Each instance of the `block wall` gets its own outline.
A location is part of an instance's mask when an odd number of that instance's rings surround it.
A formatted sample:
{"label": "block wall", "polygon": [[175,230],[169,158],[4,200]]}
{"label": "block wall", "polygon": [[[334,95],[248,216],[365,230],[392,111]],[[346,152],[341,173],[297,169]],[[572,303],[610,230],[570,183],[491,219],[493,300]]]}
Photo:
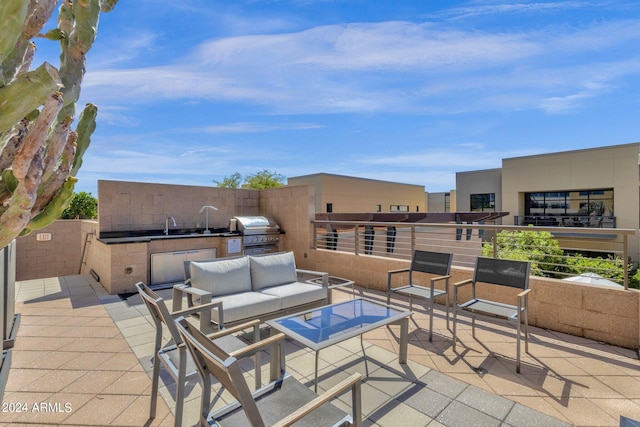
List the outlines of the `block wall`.
{"label": "block wall", "polygon": [[239,215],[257,215],[259,211],[259,191],[255,190],[161,184],[113,181],[98,181],[98,213],[100,224],[100,231],[161,230],[165,227],[167,218],[171,216],[175,219],[177,228],[205,228],[206,212],[200,213],[201,208],[206,205],[215,206],[219,211],[209,210],[209,228],[228,228],[230,218]]}
{"label": "block wall", "polygon": [[[59,220],[40,230],[35,231],[28,235],[16,238],[16,249],[17,253],[16,266],[16,280],[26,280],[38,278],[78,274],[80,268],[82,244],[81,246],[83,220]],[[47,238],[51,240],[38,241],[37,235]]]}
{"label": "block wall", "polygon": [[[531,325],[629,348],[636,349],[640,344],[640,291],[632,289],[628,290],[564,282],[556,279],[532,277],[530,282],[529,307],[529,321]],[[322,250],[308,250],[309,268],[321,271],[326,271],[333,275],[354,280],[357,285],[373,290],[386,291],[387,285],[387,271],[396,269],[409,267],[410,261],[371,256],[356,256],[348,253]],[[513,290],[505,287],[487,286],[484,290],[487,299],[510,304],[516,304]],[[473,269],[464,267],[452,267],[451,284],[463,280],[472,278]],[[470,296],[469,291],[465,290],[460,293],[460,299],[467,300]],[[394,278],[401,284],[402,277]],[[444,297],[437,301],[444,304]]]}

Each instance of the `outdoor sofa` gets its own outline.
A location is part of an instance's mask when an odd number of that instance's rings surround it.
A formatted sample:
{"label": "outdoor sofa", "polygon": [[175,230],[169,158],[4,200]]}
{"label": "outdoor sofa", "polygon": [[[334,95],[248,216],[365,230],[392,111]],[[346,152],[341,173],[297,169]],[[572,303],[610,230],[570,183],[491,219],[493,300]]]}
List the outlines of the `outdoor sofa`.
{"label": "outdoor sofa", "polygon": [[[183,296],[187,296],[188,305],[197,304],[204,304],[214,301],[222,303],[222,309],[212,308],[210,320],[221,328],[238,324],[249,320],[258,319],[262,321],[325,305],[331,302],[331,292],[328,273],[297,269],[293,252],[278,253],[224,258],[202,261],[185,261],[185,283],[174,286],[173,311],[182,309]],[[321,284],[309,282],[314,279]]]}

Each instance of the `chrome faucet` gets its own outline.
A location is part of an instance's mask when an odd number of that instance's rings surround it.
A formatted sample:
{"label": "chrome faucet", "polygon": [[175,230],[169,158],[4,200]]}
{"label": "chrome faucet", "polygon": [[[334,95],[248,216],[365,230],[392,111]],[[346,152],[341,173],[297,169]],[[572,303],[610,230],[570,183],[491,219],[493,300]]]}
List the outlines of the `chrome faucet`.
{"label": "chrome faucet", "polygon": [[219,210],[215,207],[210,205],[205,205],[200,209],[200,213],[201,213],[206,210],[206,225],[203,234],[210,234],[211,232],[209,229],[209,209],[216,211],[218,211]]}
{"label": "chrome faucet", "polygon": [[176,223],[175,218],[171,216],[167,218],[165,224],[164,234],[167,235],[169,234],[169,220],[172,220],[174,228],[177,226]]}

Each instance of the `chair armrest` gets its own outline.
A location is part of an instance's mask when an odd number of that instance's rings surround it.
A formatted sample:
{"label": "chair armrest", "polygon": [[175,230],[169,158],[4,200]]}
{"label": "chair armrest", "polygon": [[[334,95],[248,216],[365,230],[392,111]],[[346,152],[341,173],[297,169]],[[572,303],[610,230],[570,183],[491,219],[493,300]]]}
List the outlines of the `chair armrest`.
{"label": "chair armrest", "polygon": [[260,319],[255,319],[255,320],[244,323],[230,328],[226,328],[207,335],[208,338],[213,340],[214,339],[247,329],[253,327],[260,324]]}
{"label": "chair armrest", "polygon": [[282,333],[278,333],[258,342],[250,344],[243,348],[230,353],[228,354],[233,357],[238,358],[242,357],[248,354],[251,354],[261,349],[278,343],[285,340],[285,335]]}
{"label": "chair armrest", "polygon": [[360,373],[356,373],[351,376],[330,389],[281,420],[272,425],[280,427],[290,426],[321,406],[345,392],[350,388],[358,396],[353,399],[358,399],[357,406],[354,410],[353,414],[355,425],[360,425],[356,419],[361,418],[361,413],[360,402],[361,398],[360,391],[360,384],[362,376]]}
{"label": "chair armrest", "polygon": [[215,308],[222,309],[223,301],[212,301],[212,302],[200,305],[170,313],[173,318],[176,318],[180,316],[184,316],[184,317],[201,312]]}
{"label": "chair armrest", "polygon": [[222,301],[212,301],[212,302],[191,307],[183,310],[179,310],[171,313],[172,318],[176,319],[177,317],[190,315],[200,313],[200,323],[199,330],[205,333],[212,331],[211,322],[211,310],[217,307],[219,316],[219,322],[218,327],[223,328],[222,318],[223,306]]}
{"label": "chair armrest", "polygon": [[197,288],[192,287],[187,284],[178,284],[173,286],[173,304],[172,308],[174,312],[182,309],[182,298],[185,293],[188,298],[188,307],[193,306],[193,296],[199,297],[202,304],[211,302],[213,298],[210,292]]}
{"label": "chair armrest", "polygon": [[527,295],[528,295],[528,294],[531,290],[532,289],[527,289],[523,291],[518,294],[517,297],[523,297]]}
{"label": "chair armrest", "polygon": [[408,268],[404,268],[402,269],[390,270],[388,271],[388,275],[396,274],[399,273],[408,272],[411,270]]}
{"label": "chair armrest", "polygon": [[473,279],[468,279],[461,281],[453,284],[454,288],[455,288],[467,285],[473,282]]}
{"label": "chair armrest", "polygon": [[442,280],[448,279],[452,276],[450,275],[443,275],[445,276],[440,276],[432,278],[431,281],[434,282]]}
{"label": "chair armrest", "polygon": [[[474,283],[472,279],[467,279],[462,281],[453,284],[454,288],[454,300],[453,305],[454,303],[454,308],[457,309],[458,303],[458,290],[463,286],[468,285]],[[474,284],[473,290],[474,298],[475,296],[475,286]]]}
{"label": "chair armrest", "polygon": [[518,294],[517,297],[517,304],[518,316],[519,316],[523,309],[522,299],[524,298],[524,309],[526,310],[528,307],[528,295],[531,290],[532,289],[526,289]]}
{"label": "chair armrest", "polygon": [[387,293],[390,293],[392,289],[392,275],[402,273],[407,273],[411,270],[408,268],[402,268],[404,269],[389,270],[388,273]]}

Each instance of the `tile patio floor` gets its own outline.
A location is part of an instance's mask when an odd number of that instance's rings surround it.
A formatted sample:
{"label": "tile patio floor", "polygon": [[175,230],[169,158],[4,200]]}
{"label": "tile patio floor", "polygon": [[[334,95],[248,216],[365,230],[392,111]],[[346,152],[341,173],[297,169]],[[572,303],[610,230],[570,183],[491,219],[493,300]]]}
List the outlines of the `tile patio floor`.
{"label": "tile patio floor", "polygon": [[[365,425],[380,426],[489,426],[618,425],[620,415],[640,420],[640,364],[635,351],[531,327],[530,353],[523,355],[522,374],[515,374],[515,336],[513,328],[507,324],[479,321],[477,329],[478,341],[473,340],[466,317],[459,325],[461,339],[457,354],[451,350],[451,338],[441,306],[437,306],[433,342],[428,342],[428,332],[416,325],[428,326],[428,317],[420,304],[414,304],[415,313],[410,323],[409,364],[399,365],[397,359],[399,327],[381,328],[364,335],[364,359],[360,342],[357,338],[321,351],[319,389],[324,390],[355,371],[366,374],[362,387]],[[16,312],[22,315],[0,417],[0,425],[60,425],[173,426],[173,384],[165,378],[156,419],[148,420],[151,381],[148,374],[153,343],[153,328],[144,305],[129,305],[116,296],[111,296],[90,276],[69,276],[18,282]],[[288,340],[286,355],[287,369],[293,375],[311,385],[313,376],[313,353]],[[197,423],[200,389],[195,381],[187,385],[184,426]],[[385,300],[384,294],[359,288],[355,293],[374,299]],[[350,292],[334,292],[335,300],[350,298]],[[335,403],[348,409],[349,395]],[[408,307],[406,300],[394,299],[396,305]],[[222,393],[216,405],[222,405],[226,396]],[[263,357],[265,377],[267,357]]]}

